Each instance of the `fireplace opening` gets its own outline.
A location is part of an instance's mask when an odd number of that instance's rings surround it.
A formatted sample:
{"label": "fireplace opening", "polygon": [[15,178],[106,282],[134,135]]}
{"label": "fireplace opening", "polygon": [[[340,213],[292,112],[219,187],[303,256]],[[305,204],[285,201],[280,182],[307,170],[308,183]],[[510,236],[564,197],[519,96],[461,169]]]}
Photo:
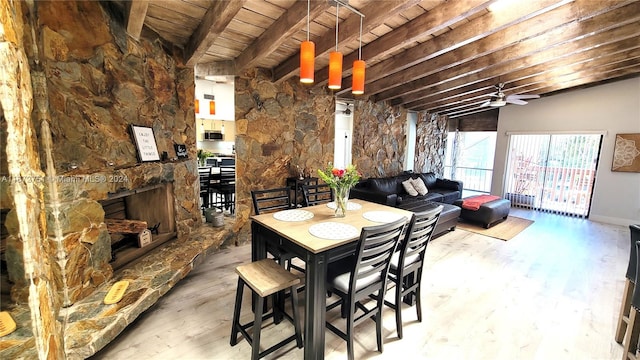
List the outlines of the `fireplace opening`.
{"label": "fireplace opening", "polygon": [[155,248],[168,241],[176,238],[175,214],[172,183],[163,183],[133,190],[111,194],[107,200],[100,201],[105,213],[105,222],[111,238],[111,250],[112,258],[110,263],[114,270],[118,269],[134,261]]}

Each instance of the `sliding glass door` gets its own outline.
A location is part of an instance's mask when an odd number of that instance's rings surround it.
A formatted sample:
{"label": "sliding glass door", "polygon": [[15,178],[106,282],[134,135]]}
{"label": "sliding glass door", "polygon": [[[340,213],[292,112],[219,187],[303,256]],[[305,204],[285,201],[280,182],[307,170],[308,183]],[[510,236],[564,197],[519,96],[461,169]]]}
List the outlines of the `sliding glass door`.
{"label": "sliding glass door", "polygon": [[513,206],[524,207],[570,215],[588,217],[601,143],[602,135],[598,134],[511,134],[509,140],[509,149],[505,182],[505,198],[511,200]]}

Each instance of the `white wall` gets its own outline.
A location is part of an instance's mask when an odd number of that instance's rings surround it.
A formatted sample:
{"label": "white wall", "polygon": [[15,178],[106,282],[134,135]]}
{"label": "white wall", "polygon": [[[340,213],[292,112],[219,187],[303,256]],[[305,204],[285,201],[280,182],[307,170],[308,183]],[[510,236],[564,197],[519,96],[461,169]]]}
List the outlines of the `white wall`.
{"label": "white wall", "polygon": [[[213,81],[199,79],[195,79],[195,96],[200,102],[200,112],[195,115],[196,119],[209,119],[233,121],[235,120],[235,102],[234,83],[217,83]],[[204,99],[204,94],[215,95],[216,111],[216,115],[209,115],[209,100]]]}
{"label": "white wall", "polygon": [[598,167],[590,215],[590,220],[622,225],[640,222],[640,173],[611,172],[615,137],[616,133],[640,133],[640,78],[634,78],[585,89],[573,91],[530,101],[526,106],[510,105],[500,109],[497,137],[492,193],[503,194],[503,182],[508,146],[508,139],[506,132],[526,132],[595,131],[606,131],[603,141]]}

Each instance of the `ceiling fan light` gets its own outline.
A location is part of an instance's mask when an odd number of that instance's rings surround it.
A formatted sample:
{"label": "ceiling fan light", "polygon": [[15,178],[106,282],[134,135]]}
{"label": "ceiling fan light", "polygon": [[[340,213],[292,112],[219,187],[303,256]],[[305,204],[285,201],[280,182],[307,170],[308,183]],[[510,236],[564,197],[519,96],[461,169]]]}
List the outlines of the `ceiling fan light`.
{"label": "ceiling fan light", "polygon": [[503,99],[498,99],[500,100],[495,100],[490,102],[489,105],[492,107],[501,107],[506,105],[507,104],[505,100]]}
{"label": "ceiling fan light", "polygon": [[365,77],[365,60],[355,60],[353,64],[352,73],[352,94],[356,95],[360,95],[364,93]]}
{"label": "ceiling fan light", "polygon": [[341,88],[342,74],[342,63],[343,57],[342,53],[336,51],[332,51],[334,52],[330,52],[329,67],[329,73],[328,88],[334,90],[338,90]]}
{"label": "ceiling fan light", "polygon": [[315,44],[311,41],[304,41],[301,43],[300,54],[300,83],[314,83],[314,72],[315,48]]}

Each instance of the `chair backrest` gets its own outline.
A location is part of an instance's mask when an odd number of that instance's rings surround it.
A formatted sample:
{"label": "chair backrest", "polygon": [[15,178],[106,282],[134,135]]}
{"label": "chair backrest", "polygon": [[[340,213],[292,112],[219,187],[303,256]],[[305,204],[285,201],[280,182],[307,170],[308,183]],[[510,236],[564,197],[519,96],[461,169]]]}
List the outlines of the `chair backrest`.
{"label": "chair backrest", "polygon": [[260,214],[277,211],[291,209],[290,188],[286,187],[278,188],[259,190],[252,190],[251,193],[254,210],[255,214],[259,215]]}
{"label": "chair backrest", "polygon": [[214,187],[218,187],[231,184],[235,184],[236,177],[235,166],[220,166],[219,172],[211,174],[214,181]]}
{"label": "chair backrest", "polygon": [[[631,305],[636,309],[640,311],[640,286],[635,286],[634,289],[631,300]],[[633,247],[635,248],[636,255],[640,255],[640,241],[636,241]],[[640,269],[639,271],[636,267],[636,274],[635,283],[638,284],[638,279],[637,275],[640,274]],[[636,258],[636,266],[640,264],[640,260]]]}
{"label": "chair backrest", "polygon": [[[357,259],[355,267],[351,273],[349,286],[350,300],[352,304],[370,295],[380,291],[379,295],[383,298],[386,291],[386,284],[391,258],[395,250],[407,221],[406,217],[392,222],[381,225],[362,228],[360,238],[356,249]],[[358,283],[365,284],[358,287]]]}
{"label": "chair backrest", "polygon": [[440,215],[443,209],[442,204],[436,207],[422,212],[414,213],[408,227],[405,238],[400,242],[399,246],[400,256],[399,255],[398,269],[403,269],[408,265],[421,269],[424,259],[424,255],[428,244],[432,236]]}
{"label": "chair backrest", "polygon": [[235,166],[235,158],[222,158],[219,164],[221,166]]}
{"label": "chair backrest", "polygon": [[198,168],[200,187],[200,194],[205,193],[209,191],[211,184],[211,168],[209,167],[201,167],[199,168]]}
{"label": "chair backrest", "polygon": [[334,200],[332,191],[328,184],[319,184],[311,185],[305,184],[302,185],[303,193],[303,206],[311,206],[330,202]]}
{"label": "chair backrest", "polygon": [[628,266],[626,274],[626,277],[630,280],[635,283],[636,275],[637,259],[636,246],[636,242],[640,241],[640,224],[633,224],[629,226],[630,232],[630,254]]}

